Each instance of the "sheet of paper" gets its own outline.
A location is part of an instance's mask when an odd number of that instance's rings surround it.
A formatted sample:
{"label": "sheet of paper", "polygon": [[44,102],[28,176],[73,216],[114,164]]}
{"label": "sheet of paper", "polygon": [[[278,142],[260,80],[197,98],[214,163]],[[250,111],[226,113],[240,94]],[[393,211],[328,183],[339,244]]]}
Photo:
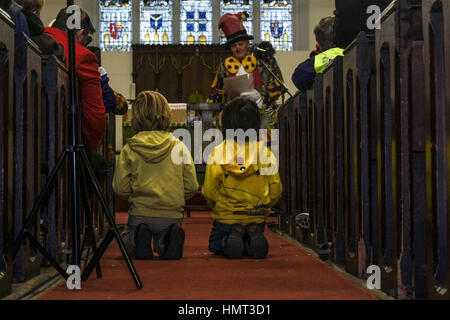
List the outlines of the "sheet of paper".
{"label": "sheet of paper", "polygon": [[236,97],[240,95],[241,93],[250,91],[252,90],[249,79],[247,75],[242,75],[240,76],[232,77],[224,79],[224,87],[228,95],[232,97]]}

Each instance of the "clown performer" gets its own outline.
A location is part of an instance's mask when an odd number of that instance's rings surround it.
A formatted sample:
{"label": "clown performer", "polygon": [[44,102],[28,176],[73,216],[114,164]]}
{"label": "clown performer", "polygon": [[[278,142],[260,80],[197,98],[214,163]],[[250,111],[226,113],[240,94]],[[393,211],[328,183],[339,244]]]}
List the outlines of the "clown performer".
{"label": "clown performer", "polygon": [[[252,91],[242,93],[239,97],[249,99],[255,102],[260,110],[261,118],[261,129],[268,129],[268,132],[275,127],[276,121],[277,100],[282,94],[283,87],[280,84],[260,62],[250,52],[250,45],[249,40],[255,39],[250,35],[248,35],[243,23],[248,16],[246,12],[236,14],[226,14],[222,16],[219,22],[219,28],[222,37],[227,37],[226,47],[231,50],[232,56],[228,57],[219,67],[211,88],[211,93],[207,101],[209,103],[219,103],[226,104],[236,97],[228,95],[224,86],[224,78],[248,75]],[[275,58],[271,57],[265,64],[282,82],[283,80],[281,71]]]}

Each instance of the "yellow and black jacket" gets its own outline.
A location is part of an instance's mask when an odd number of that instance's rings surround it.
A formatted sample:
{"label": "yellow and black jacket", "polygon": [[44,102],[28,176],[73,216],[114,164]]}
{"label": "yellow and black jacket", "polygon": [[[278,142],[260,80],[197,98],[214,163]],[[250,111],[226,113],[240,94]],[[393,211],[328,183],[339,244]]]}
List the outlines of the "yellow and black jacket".
{"label": "yellow and black jacket", "polygon": [[212,218],[216,221],[226,224],[233,224],[237,223],[245,225],[264,222],[270,212],[270,208],[276,204],[281,196],[282,186],[279,175],[277,161],[272,152],[261,142],[248,142],[244,145],[239,145],[233,140],[226,140],[211,152],[208,162],[202,193],[212,211]]}

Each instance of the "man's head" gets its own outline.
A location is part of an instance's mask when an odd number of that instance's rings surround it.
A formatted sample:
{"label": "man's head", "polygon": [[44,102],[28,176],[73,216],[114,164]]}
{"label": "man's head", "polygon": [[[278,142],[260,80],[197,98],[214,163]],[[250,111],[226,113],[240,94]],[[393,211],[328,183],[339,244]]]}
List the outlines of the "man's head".
{"label": "man's head", "polygon": [[249,49],[250,45],[248,40],[243,40],[234,43],[230,45],[230,48],[234,57],[240,60],[241,60],[246,57],[249,53]]}
{"label": "man's head", "polygon": [[[92,40],[91,34],[95,33],[95,29],[92,23],[88,14],[84,10],[80,8],[80,29],[75,31],[75,40],[84,46],[87,46]],[[66,8],[61,9],[52,25],[52,27],[65,31],[67,31],[67,21],[70,16],[71,15],[66,12]]]}
{"label": "man's head", "polygon": [[45,1],[46,0],[16,0],[16,2],[20,4],[25,10],[33,13],[37,15],[38,16],[40,16],[40,13],[44,5]]}
{"label": "man's head", "polygon": [[332,48],[333,48],[333,32],[334,22],[335,18],[330,16],[330,17],[323,18],[316,27],[314,31],[317,43],[319,44],[320,50],[322,52],[324,52]]}

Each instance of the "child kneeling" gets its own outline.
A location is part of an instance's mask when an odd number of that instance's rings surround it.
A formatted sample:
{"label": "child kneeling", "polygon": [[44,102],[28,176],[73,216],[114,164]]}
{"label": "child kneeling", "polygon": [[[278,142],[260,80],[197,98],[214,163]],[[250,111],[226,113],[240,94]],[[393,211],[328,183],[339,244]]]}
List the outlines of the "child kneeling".
{"label": "child kneeling", "polygon": [[[222,115],[222,128],[225,138],[221,144],[214,148],[209,157],[202,192],[209,206],[212,210],[212,217],[214,221],[209,240],[209,250],[217,254],[222,254],[229,258],[238,259],[245,255],[255,258],[266,258],[268,251],[268,242],[264,235],[265,223],[271,207],[275,205],[281,196],[282,190],[276,159],[269,149],[265,146],[263,141],[258,141],[257,134],[260,124],[260,113],[256,104],[252,101],[244,99],[236,99],[226,106]],[[247,138],[235,139],[239,132],[247,132]],[[231,138],[227,135],[227,131],[234,134]]]}
{"label": "child kneeling", "polygon": [[[178,259],[182,258],[185,233],[181,226],[183,220],[185,200],[190,198],[195,194],[199,187],[192,158],[186,146],[179,140],[175,138],[169,130],[171,122],[171,110],[165,97],[155,91],[146,91],[139,94],[133,104],[131,125],[137,134],[131,138],[121,151],[114,175],[113,188],[117,195],[128,200],[130,204],[127,229],[122,233],[127,251],[137,259],[153,259],[153,252],[151,244],[153,238],[154,250],[161,257],[167,259]],[[181,152],[175,156],[183,156],[182,161],[173,161],[172,151],[176,145]]]}

